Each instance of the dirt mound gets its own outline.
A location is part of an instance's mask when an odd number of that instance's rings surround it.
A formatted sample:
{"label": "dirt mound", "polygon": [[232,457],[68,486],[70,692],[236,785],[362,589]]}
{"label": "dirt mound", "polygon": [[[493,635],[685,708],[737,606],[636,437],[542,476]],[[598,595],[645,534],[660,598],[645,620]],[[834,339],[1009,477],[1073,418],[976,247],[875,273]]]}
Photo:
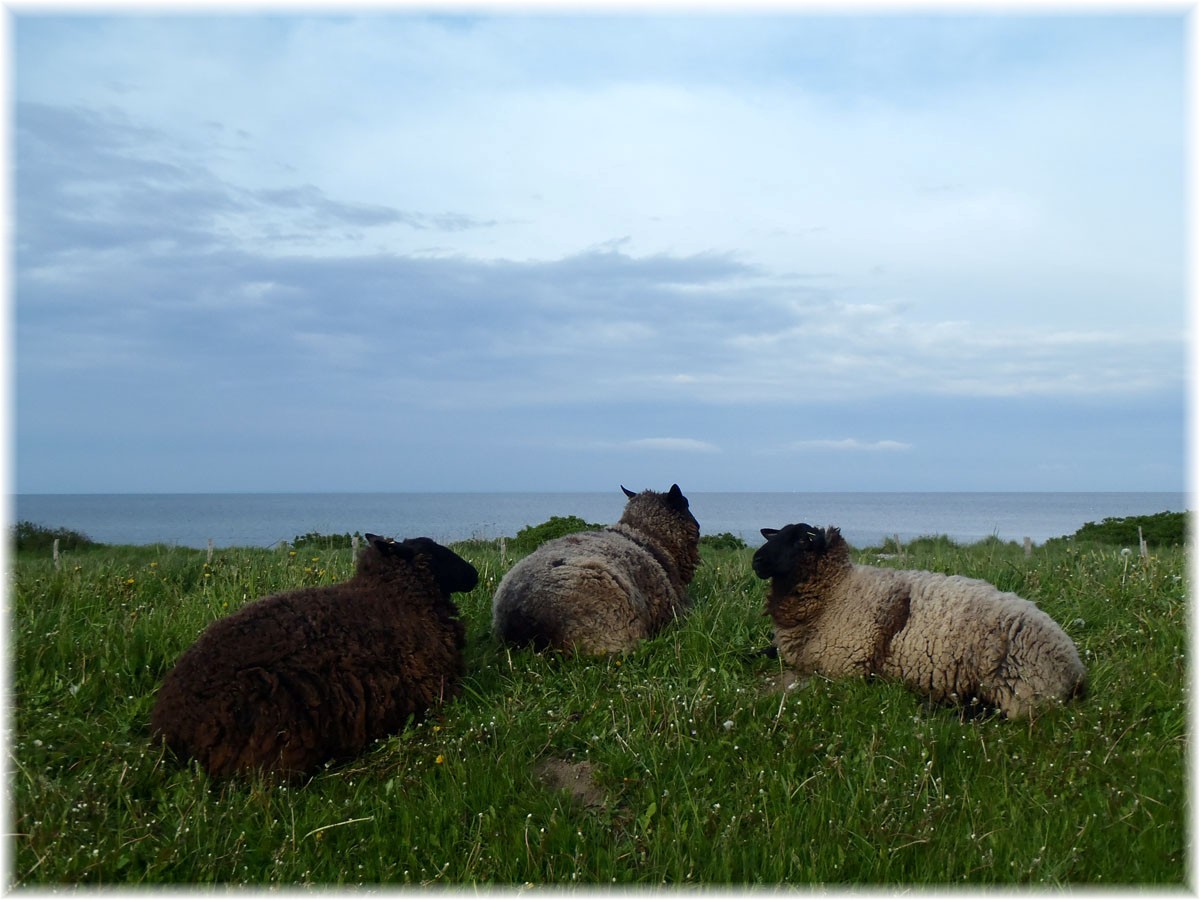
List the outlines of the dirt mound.
{"label": "dirt mound", "polygon": [[588,808],[596,808],[605,806],[605,799],[602,791],[595,782],[593,775],[593,765],[586,761],[573,762],[557,758],[547,758],[537,764],[535,773],[541,782],[551,789],[567,791],[573,799]]}

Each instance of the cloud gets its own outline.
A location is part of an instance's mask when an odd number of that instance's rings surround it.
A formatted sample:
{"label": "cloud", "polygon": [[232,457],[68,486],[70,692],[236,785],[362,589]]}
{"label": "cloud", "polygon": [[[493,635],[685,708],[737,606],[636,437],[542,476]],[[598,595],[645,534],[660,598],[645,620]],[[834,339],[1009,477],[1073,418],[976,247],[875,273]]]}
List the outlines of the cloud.
{"label": "cloud", "polygon": [[438,230],[458,232],[474,228],[487,228],[497,225],[496,220],[483,221],[460,213],[427,214],[400,210],[376,204],[336,202],[330,199],[317,187],[310,185],[296,187],[247,191],[248,195],[258,202],[264,211],[289,210],[304,213],[311,217],[313,227],[328,227],[332,224],[350,225],[367,228],[398,224],[421,230]]}
{"label": "cloud", "polygon": [[913,450],[913,444],[892,440],[864,441],[854,438],[843,439],[813,439],[796,441],[788,445],[787,449],[797,451],[807,451],[811,450],[820,451],[841,451],[892,452]]}
{"label": "cloud", "polygon": [[638,439],[627,442],[625,446],[636,449],[647,449],[659,451],[690,453],[720,453],[720,447],[705,441],[687,438],[660,437],[662,438],[648,438]]}
{"label": "cloud", "polygon": [[[579,446],[604,485],[614,456],[719,484],[762,447],[781,448],[759,482],[791,478],[788,453],[852,456],[855,475],[886,486],[901,466],[931,478],[1019,442],[1027,408],[1047,409],[1039,434],[1068,458],[1138,441],[1176,413],[1186,367],[1181,38],[1170,17],[467,17],[451,22],[406,14],[364,18],[250,17],[18,17],[15,21],[15,368],[26,460],[45,458],[47,473],[81,466],[52,452],[55,440],[82,443],[133,408],[170,422],[170,444],[189,422],[249,421],[279,436],[320,421],[324,440],[370,433],[391,457],[422,461],[418,447],[461,447],[462,469],[489,470],[470,450],[516,432],[551,450],[514,449],[500,471],[532,467],[531,484]],[[940,438],[983,407],[1006,412],[971,452],[953,454]],[[1072,445],[1043,437],[1067,419],[1064,408],[1113,421]],[[229,429],[195,433],[198,456]],[[853,438],[868,431],[906,440]]]}
{"label": "cloud", "polygon": [[364,231],[399,226],[421,231],[435,230],[453,233],[492,227],[498,223],[457,212],[431,213],[399,209],[385,204],[336,201],[312,184],[257,189],[224,179],[176,138],[134,121],[123,113],[19,101],[16,106],[16,198],[20,214],[16,248],[21,265],[35,270],[61,264],[68,270],[82,268],[91,258],[120,253],[162,258],[170,251],[193,256],[219,249],[258,247],[262,253],[278,254],[292,248],[361,243]]}

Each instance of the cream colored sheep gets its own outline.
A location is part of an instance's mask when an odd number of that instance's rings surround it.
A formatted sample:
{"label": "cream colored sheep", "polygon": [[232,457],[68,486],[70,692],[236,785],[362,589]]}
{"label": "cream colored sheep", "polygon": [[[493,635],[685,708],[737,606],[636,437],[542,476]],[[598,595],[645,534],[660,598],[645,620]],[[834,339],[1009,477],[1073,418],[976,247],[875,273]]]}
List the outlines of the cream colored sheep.
{"label": "cream colored sheep", "polygon": [[1037,708],[1084,695],[1087,675],[1073,642],[1048,615],[1029,601],[979,580],[924,571],[905,571],[852,564],[848,546],[837,528],[818,529],[806,524],[790,524],[781,529],[761,529],[767,541],[753,556],[753,569],[760,578],[772,580],[766,607],[776,626],[775,643],[783,660],[803,673],[819,673],[829,676],[879,676],[897,680],[934,700],[967,703],[974,701],[1000,709],[1009,718],[1030,716]]}
{"label": "cream colored sheep", "polygon": [[624,652],[661,630],[689,605],[687,589],[698,565],[699,526],[677,484],[666,493],[646,491],[636,494],[623,488],[629,500],[618,524],[602,530],[576,533],[549,541],[521,560],[504,576],[493,598],[493,630],[500,639],[516,645],[531,644],[537,649],[554,648],[589,655]]}

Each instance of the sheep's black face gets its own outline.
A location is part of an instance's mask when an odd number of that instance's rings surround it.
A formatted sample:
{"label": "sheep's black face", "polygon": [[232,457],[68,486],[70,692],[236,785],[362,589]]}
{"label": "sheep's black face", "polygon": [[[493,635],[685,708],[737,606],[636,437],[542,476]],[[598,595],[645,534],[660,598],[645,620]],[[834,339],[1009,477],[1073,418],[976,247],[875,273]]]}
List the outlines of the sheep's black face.
{"label": "sheep's black face", "polygon": [[785,525],[782,529],[763,528],[760,533],[768,540],[753,556],[752,565],[757,576],[762,579],[782,578],[800,580],[815,569],[815,564],[828,547],[827,532],[803,523]]}
{"label": "sheep's black face", "polygon": [[409,539],[406,544],[412,545],[415,551],[428,556],[431,561],[431,569],[434,574],[440,589],[446,594],[470,591],[478,584],[478,573],[474,566],[449,549],[428,538]]}
{"label": "sheep's black face", "polygon": [[440,590],[446,595],[473,590],[478,582],[478,574],[474,566],[449,549],[426,537],[411,538],[400,542],[367,534],[367,538],[381,554],[394,556],[407,561],[421,555],[429,560],[429,569],[433,574]]}

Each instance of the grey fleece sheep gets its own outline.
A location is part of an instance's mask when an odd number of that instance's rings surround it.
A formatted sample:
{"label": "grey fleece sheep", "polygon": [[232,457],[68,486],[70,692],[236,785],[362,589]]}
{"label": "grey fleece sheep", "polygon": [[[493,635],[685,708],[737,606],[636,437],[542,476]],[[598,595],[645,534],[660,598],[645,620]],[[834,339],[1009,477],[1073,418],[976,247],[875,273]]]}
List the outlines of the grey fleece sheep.
{"label": "grey fleece sheep", "polygon": [[477,582],[477,570],[450,550],[425,537],[397,542],[369,534],[354,576],[343,583],[291,591],[263,598],[210,625],[181,657],[162,683],[151,717],[152,732],[180,758],[195,758],[214,777],[255,770],[290,776],[306,774],[325,762],[356,755],[372,741],[402,728],[410,717],[459,694],[465,633],[450,593],[471,590]]}
{"label": "grey fleece sheep", "polygon": [[636,494],[622,487],[629,500],[618,523],[602,530],[572,534],[547,542],[519,562],[504,576],[493,598],[493,631],[501,640],[518,645],[532,643],[536,649],[554,648],[591,656],[626,651],[659,631],[690,605],[687,589],[699,562],[699,526],[677,484],[668,493],[645,491]]}
{"label": "grey fleece sheep", "polygon": [[818,529],[806,524],[790,524],[779,530],[762,528],[766,543],[753,556],[753,569],[760,578],[772,580],[766,610],[776,625],[775,643],[782,659],[803,673],[819,673],[829,676],[874,675],[897,680],[936,701],[980,702],[1013,718],[1029,716],[1038,708],[1084,694],[1087,676],[1073,642],[1048,615],[1028,601],[980,580],[923,571],[905,571],[851,564],[847,544],[836,528]]}

